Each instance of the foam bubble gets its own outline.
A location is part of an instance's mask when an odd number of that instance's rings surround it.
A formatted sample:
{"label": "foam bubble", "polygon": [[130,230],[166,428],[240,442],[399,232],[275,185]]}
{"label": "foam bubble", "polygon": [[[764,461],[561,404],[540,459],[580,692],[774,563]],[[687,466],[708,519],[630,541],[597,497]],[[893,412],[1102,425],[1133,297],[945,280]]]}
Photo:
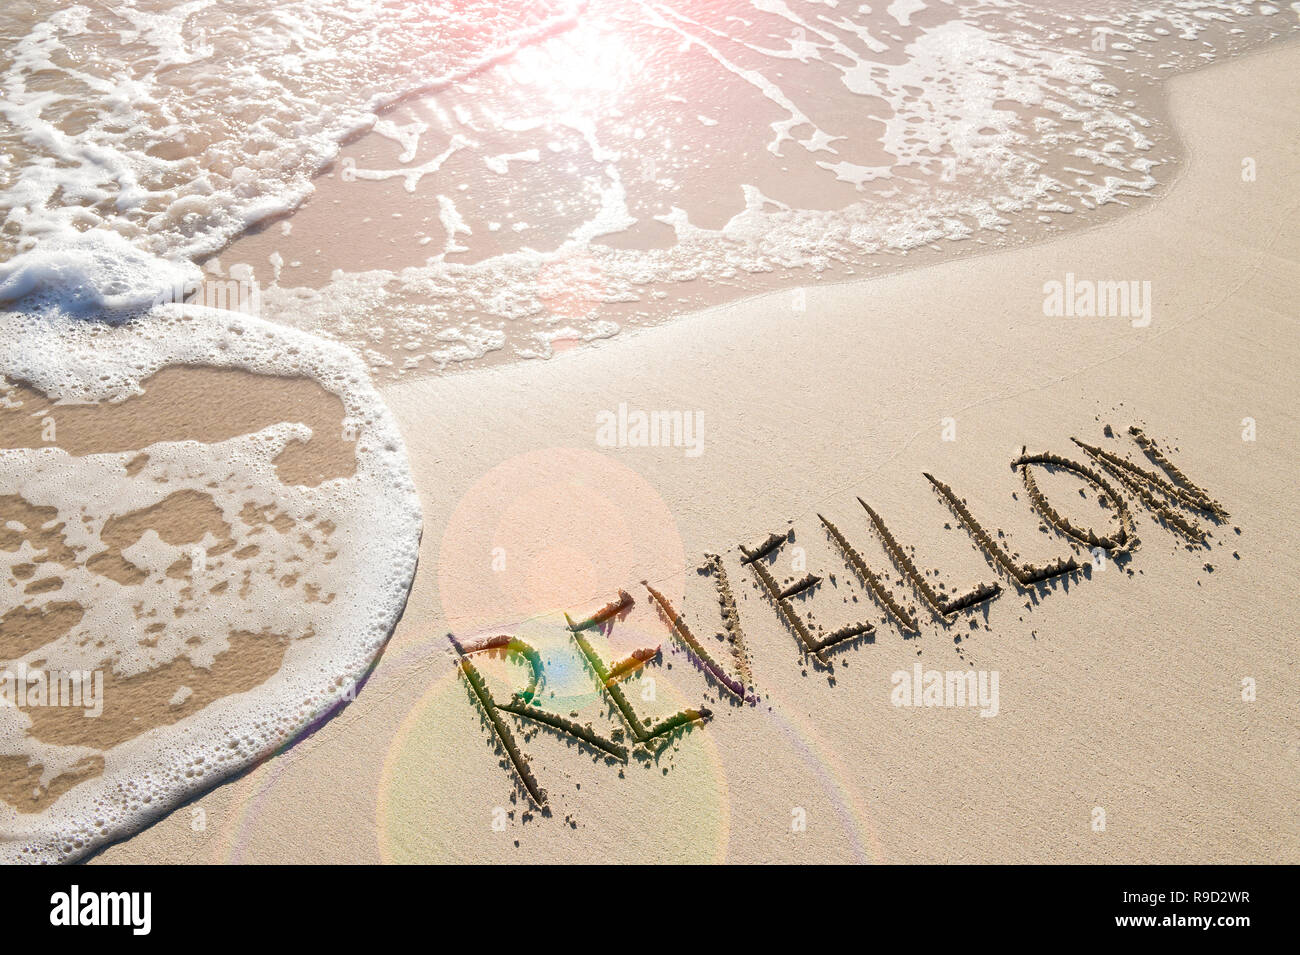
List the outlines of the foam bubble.
{"label": "foam bubble", "polygon": [[50,239],[32,251],[0,265],[0,305],[23,301],[29,308],[53,307],[73,315],[122,316],[137,313],[169,299],[176,289],[195,283],[203,273],[191,262],[163,259],[140,250],[114,231],[98,230]]}

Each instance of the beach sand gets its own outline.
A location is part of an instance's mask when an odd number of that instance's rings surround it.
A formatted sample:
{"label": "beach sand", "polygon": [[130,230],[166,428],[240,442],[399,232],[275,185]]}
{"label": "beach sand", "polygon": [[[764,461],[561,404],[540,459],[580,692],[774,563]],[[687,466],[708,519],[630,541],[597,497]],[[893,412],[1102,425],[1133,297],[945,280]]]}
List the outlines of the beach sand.
{"label": "beach sand", "polygon": [[[1300,45],[1291,43],[1174,79],[1167,88],[1188,161],[1167,195],[1107,224],[1034,245],[897,274],[744,300],[557,356],[381,387],[406,441],[425,516],[420,563],[405,614],[358,699],[298,744],[95,856],[94,862],[658,861],[1093,862],[1300,862],[1300,734],[1295,723],[1294,472],[1299,345],[1291,308],[1300,267],[1300,165],[1293,121],[1300,109]],[[1085,460],[1071,436],[1150,466],[1126,431],[1137,424],[1230,513],[1204,547],[1190,547],[1130,497],[1142,543],[1126,562],[1107,561],[1025,592],[988,564],[923,475],[934,474],[1029,562],[1070,555],[1067,539],[1043,531],[1012,462],[1024,447]],[[609,735],[619,723],[581,665],[565,627],[624,591],[636,602],[607,635],[589,634],[607,664],[645,646],[663,651],[625,685],[646,720],[704,705],[713,713],[652,759],[610,764],[586,748],[507,717],[549,802],[546,813],[533,809],[459,674],[449,641],[512,633],[541,651],[548,676],[541,703]],[[715,553],[730,581],[758,703],[740,704],[689,664],[641,582],[665,594],[719,661],[732,668],[712,578],[696,572]],[[832,670],[808,661],[737,550],[793,530],[770,570],[784,584],[809,572],[825,579],[809,598],[790,602],[828,630],[866,620],[875,633],[827,654]],[[999,581],[1002,595],[940,625],[897,573],[856,497],[864,499],[950,592]],[[892,706],[892,673],[922,668],[998,672],[999,711]],[[1076,279],[1151,282],[1151,319],[1044,316],[1044,283]],[[692,412],[699,447],[603,447],[596,438],[599,415],[620,408]],[[822,530],[827,517],[918,618],[921,634],[905,638]],[[1068,516],[1101,528],[1092,490],[1057,475],[1040,485]],[[522,668],[497,660],[479,664],[498,701],[522,684]]]}

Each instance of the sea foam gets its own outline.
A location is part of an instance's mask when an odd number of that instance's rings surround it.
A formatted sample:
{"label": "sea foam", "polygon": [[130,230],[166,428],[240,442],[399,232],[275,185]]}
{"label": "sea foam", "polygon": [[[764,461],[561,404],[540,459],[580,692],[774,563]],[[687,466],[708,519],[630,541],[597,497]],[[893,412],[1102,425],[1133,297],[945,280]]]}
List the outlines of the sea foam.
{"label": "sea foam", "polygon": [[[60,402],[46,411],[55,426],[68,403],[129,401],[155,371],[177,365],[198,364],[267,375],[308,377],[343,403],[339,426],[353,442],[356,471],[310,486],[285,484],[275,461],[290,446],[316,437],[285,407],[281,422],[219,441],[171,440],[117,453],[70,454],[57,444],[0,451],[7,514],[35,514],[6,524],[0,564],[11,584],[0,597],[0,611],[26,614],[5,636],[22,642],[21,620],[39,620],[53,608],[79,607],[67,632],[5,661],[4,666],[103,672],[108,686],[98,719],[0,705],[0,759],[37,768],[32,804],[22,810],[0,797],[0,861],[63,861],[130,833],[191,796],[275,751],[352,696],[402,613],[417,561],[421,516],[400,435],[358,360],[344,347],[228,311],[169,304],[115,328],[56,313],[0,313],[0,364],[5,404],[13,410],[19,381]],[[225,665],[237,648],[260,659],[264,671],[249,679]],[[154,520],[169,508],[190,510],[189,525]],[[40,586],[14,587],[20,576]],[[237,395],[210,395],[213,404]]]}

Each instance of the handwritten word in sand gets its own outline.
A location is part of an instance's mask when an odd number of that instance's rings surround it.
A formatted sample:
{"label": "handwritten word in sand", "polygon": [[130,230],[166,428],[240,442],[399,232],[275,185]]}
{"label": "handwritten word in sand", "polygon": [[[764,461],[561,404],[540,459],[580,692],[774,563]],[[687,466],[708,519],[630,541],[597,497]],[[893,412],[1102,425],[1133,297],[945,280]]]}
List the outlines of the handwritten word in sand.
{"label": "handwritten word in sand", "polygon": [[[1025,563],[982,524],[960,495],[929,472],[923,475],[1001,579],[990,580],[953,595],[937,591],[875,509],[857,498],[886,554],[928,612],[941,625],[949,625],[957,615],[999,599],[1009,589],[1031,594],[1055,579],[1079,574],[1085,564],[1096,566],[1134,551],[1139,545],[1137,507],[1145,508],[1152,520],[1191,547],[1206,545],[1208,531],[1194,516],[1219,524],[1229,515],[1221,505],[1188,478],[1142,430],[1133,426],[1128,433],[1155,469],[1136,464],[1119,454],[1072,437],[1086,461],[1048,453],[1020,453],[1013,461],[1036,516],[1070,544],[1072,553],[1041,564]],[[533,804],[544,811],[548,795],[536,779],[505,715],[542,725],[597,752],[613,763],[628,764],[630,756],[652,761],[675,738],[708,721],[713,713],[701,705],[658,720],[648,719],[629,701],[622,682],[661,655],[661,647],[639,649],[626,659],[610,665],[587,639],[592,632],[607,635],[635,601],[629,592],[620,589],[616,599],[580,622],[566,615],[567,629],[600,693],[605,694],[623,725],[604,735],[591,725],[547,711],[536,704],[544,673],[540,655],[532,646],[508,634],[462,643],[449,635],[469,691]],[[875,627],[864,620],[828,632],[802,613],[794,601],[820,585],[823,578],[810,573],[783,585],[774,574],[775,560],[794,534],[776,532],[755,546],[740,545],[741,564],[749,570],[774,613],[815,667],[832,670],[831,654],[874,639]],[[670,634],[719,693],[739,706],[757,704],[736,602],[720,556],[708,555],[701,570],[714,578],[722,622],[733,659],[726,666],[709,653],[665,595],[646,582],[641,583]],[[839,527],[820,514],[819,521],[848,566],[888,618],[906,636],[921,632],[915,611],[906,609]],[[1111,523],[1103,530],[1077,525],[1044,493],[1035,474],[1067,474],[1091,487]],[[526,665],[529,682],[503,702],[492,694],[473,659],[489,653]],[[996,712],[996,686],[971,695],[990,713]]]}

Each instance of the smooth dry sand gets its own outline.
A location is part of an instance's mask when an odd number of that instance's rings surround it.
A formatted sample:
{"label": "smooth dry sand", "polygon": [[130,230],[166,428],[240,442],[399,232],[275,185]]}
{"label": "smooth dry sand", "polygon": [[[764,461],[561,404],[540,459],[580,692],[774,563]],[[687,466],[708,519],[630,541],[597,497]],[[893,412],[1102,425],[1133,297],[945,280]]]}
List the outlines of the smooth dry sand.
{"label": "smooth dry sand", "polygon": [[[384,391],[404,430],[426,516],[419,573],[403,620],[358,701],[296,746],[97,857],[100,862],[590,861],[594,860],[1160,862],[1300,862],[1300,735],[1294,719],[1298,508],[1294,491],[1298,341],[1293,308],[1300,267],[1299,44],[1177,78],[1169,90],[1190,160],[1168,197],[1104,227],[1034,246],[865,282],[809,288],[802,313],[788,293],[745,301],[553,359],[394,385]],[[951,590],[998,579],[921,475],[933,472],[1030,561],[1066,555],[1064,539],[1042,533],[1010,462],[1021,447],[1080,457],[1069,437],[1100,444],[1103,424],[1140,424],[1232,514],[1206,549],[1189,550],[1139,513],[1142,545],[1127,564],[1081,574],[1033,595],[1009,591],[946,629],[922,615],[922,635],[908,640],[888,623],[823,533],[816,515],[830,517],[874,568],[898,579],[854,496],[865,498]],[[628,694],[648,717],[706,703],[715,713],[655,763],[613,767],[550,735],[516,735],[551,798],[551,814],[528,813],[448,655],[445,634],[515,633],[558,661],[568,645],[562,626],[606,602],[624,587],[637,605],[597,647],[607,660],[662,643],[655,703]],[[790,527],[823,588],[797,609],[832,629],[861,618],[876,624],[875,640],[833,653],[833,675],[808,664],[735,551]],[[723,554],[762,703],[732,707],[675,650],[639,581],[661,588],[712,645],[719,622],[710,582],[694,573],[708,552]],[[1119,318],[1045,318],[1042,284],[1070,272],[1083,279],[1151,281],[1155,300],[1150,328]],[[925,668],[999,671],[1000,714],[891,706],[891,672]],[[701,414],[703,453],[691,458],[680,448],[603,448],[596,443],[597,414],[627,407]],[[615,725],[596,696],[580,697],[584,673],[552,673],[553,686],[604,733]],[[519,673],[483,663],[499,696]],[[1078,497],[1070,483],[1043,487],[1064,503]],[[1242,441],[1244,418],[1256,423],[1257,440]],[[1108,443],[1144,461],[1126,437]],[[1243,700],[1243,679],[1254,679],[1258,697]],[[799,576],[785,555],[773,573]],[[950,417],[957,440],[941,440]]]}

